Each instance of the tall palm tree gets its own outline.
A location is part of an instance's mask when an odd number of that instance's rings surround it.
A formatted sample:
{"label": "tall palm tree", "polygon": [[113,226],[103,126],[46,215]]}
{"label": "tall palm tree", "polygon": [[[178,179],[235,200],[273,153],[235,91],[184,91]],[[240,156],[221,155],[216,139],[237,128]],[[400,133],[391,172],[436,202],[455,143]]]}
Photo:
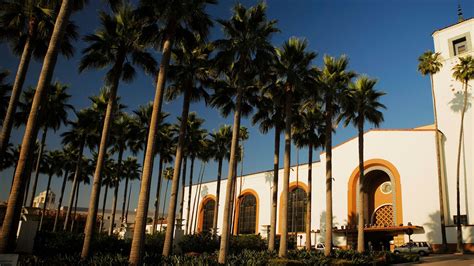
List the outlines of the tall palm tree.
{"label": "tall palm tree", "polygon": [[116,172],[114,172],[114,167],[115,163],[113,159],[109,158],[111,156],[107,156],[107,158],[104,163],[102,185],[105,185],[105,191],[103,195],[103,199],[101,215],[101,219],[99,227],[100,234],[103,230],[103,228],[105,220],[105,210],[107,201],[108,189],[112,187],[113,187]]}
{"label": "tall palm tree", "polygon": [[234,116],[228,177],[227,181],[225,205],[219,256],[219,263],[224,264],[228,254],[230,227],[232,213],[230,207],[232,201],[231,196],[232,186],[237,162],[236,153],[238,149],[239,133],[241,116],[250,114],[252,108],[248,101],[253,99],[257,91],[255,79],[260,70],[265,69],[274,51],[270,41],[271,35],[279,30],[275,27],[276,21],[266,19],[266,5],[261,3],[253,7],[247,8],[240,4],[236,4],[233,8],[233,16],[228,20],[217,20],[222,26],[225,38],[214,42],[218,52],[216,56],[216,64],[221,72],[219,77],[223,79],[216,86],[215,96],[212,100],[212,105],[219,107],[224,115],[228,115],[234,110]]}
{"label": "tall palm tree", "polygon": [[50,190],[51,180],[54,175],[61,176],[62,174],[62,165],[60,165],[61,158],[62,156],[61,151],[56,150],[50,151],[45,154],[45,158],[42,162],[40,170],[44,173],[48,175],[48,179],[45,198],[44,203],[42,209],[40,221],[38,230],[41,231],[42,229],[43,221],[45,213],[49,200],[49,194]]}
{"label": "tall palm tree", "polygon": [[384,119],[381,110],[387,108],[380,102],[380,98],[386,93],[376,90],[375,87],[377,80],[362,76],[357,79],[354,83],[350,83],[345,102],[342,106],[342,111],[341,116],[344,120],[344,127],[351,123],[357,128],[358,132],[359,166],[359,176],[358,221],[358,244],[357,248],[358,252],[364,252],[364,248],[365,244],[364,239],[364,224],[366,224],[364,216],[363,195],[365,191],[363,184],[365,180],[364,177],[364,124],[366,121],[377,127],[382,123]]}
{"label": "tall palm tree", "polygon": [[[0,161],[2,157],[9,140],[14,120],[14,117],[31,58],[32,56],[40,61],[45,57],[52,32],[54,28],[54,23],[57,14],[56,9],[59,7],[60,1],[33,1],[23,0],[17,1],[9,0],[0,2],[0,10],[2,10],[0,17],[0,39],[8,41],[14,54],[20,57],[20,60],[16,74],[10,99],[2,107],[6,108],[6,113],[0,115],[3,125],[0,137]],[[59,52],[67,58],[73,57],[74,49],[72,42],[77,39],[76,27],[73,22],[67,22],[65,33],[60,43]]]}
{"label": "tall palm tree", "polygon": [[213,233],[216,237],[218,228],[217,229],[218,216],[220,197],[220,189],[222,174],[222,167],[224,158],[228,158],[230,154],[229,144],[232,138],[232,131],[230,125],[222,125],[218,130],[210,134],[211,142],[208,148],[212,150],[213,158],[218,161],[217,183],[216,190],[216,203],[214,208],[213,227]]}
{"label": "tall palm tree", "polygon": [[[74,111],[73,105],[67,104],[71,96],[67,92],[68,86],[60,83],[61,82],[56,82],[49,87],[50,92],[48,93],[45,106],[40,108],[41,113],[38,119],[40,124],[43,129],[42,136],[40,144],[40,148],[36,162],[35,175],[32,190],[32,195],[30,201],[30,206],[32,206],[35,195],[38,178],[40,171],[39,171],[41,159],[46,142],[48,129],[52,129],[55,133],[62,125],[67,123],[68,111]],[[17,126],[19,126],[28,119],[28,115],[30,111],[35,93],[34,89],[31,87],[24,92],[22,102],[20,102],[16,120]]]}
{"label": "tall palm tree", "polygon": [[186,224],[186,233],[189,234],[191,230],[190,216],[191,206],[191,191],[193,179],[194,167],[195,162],[196,158],[203,159],[207,159],[201,157],[207,155],[203,151],[207,148],[208,142],[208,138],[207,140],[208,133],[206,129],[201,128],[202,124],[204,123],[204,119],[198,118],[194,112],[189,115],[188,119],[187,132],[187,151],[189,154],[191,161],[190,173],[189,180],[187,205]]}
{"label": "tall palm tree", "polygon": [[144,35],[145,25],[136,11],[131,6],[124,4],[117,9],[113,14],[108,14],[104,12],[100,12],[101,26],[94,34],[88,35],[83,39],[91,45],[84,50],[79,69],[81,71],[90,68],[103,68],[111,66],[111,69],[107,72],[106,79],[109,90],[107,109],[103,126],[99,148],[98,157],[90,200],[85,232],[84,244],[82,249],[81,258],[87,258],[90,253],[90,246],[94,231],[100,190],[101,174],[106,151],[113,111],[116,104],[116,98],[120,80],[127,82],[133,81],[135,70],[134,65],[138,66],[148,73],[154,72],[156,63],[152,56],[147,50],[147,42]]}
{"label": "tall palm tree", "polygon": [[[167,227],[163,251],[171,249],[173,239],[176,207],[179,183],[179,176],[181,168],[181,163],[184,159],[183,173],[186,169],[186,162],[189,149],[185,155],[184,147],[190,147],[188,127],[192,118],[196,118],[195,114],[189,116],[189,109],[191,101],[198,101],[204,98],[207,102],[208,95],[203,86],[203,84],[208,78],[210,66],[209,66],[208,57],[212,50],[211,46],[205,43],[204,38],[207,36],[200,36],[196,34],[194,38],[190,38],[173,50],[175,64],[170,67],[170,78],[173,82],[169,87],[166,95],[169,101],[175,99],[178,95],[183,94],[183,104],[180,122],[177,146],[175,159],[174,174],[171,189],[171,193],[167,219]],[[184,189],[185,175],[183,174],[182,179],[182,199],[180,205],[181,218],[183,218],[184,202]],[[195,123],[202,124],[199,119],[195,119]]]}
{"label": "tall palm tree", "polygon": [[[170,180],[172,180],[173,176],[174,169],[171,167],[166,167],[163,172],[163,179],[166,179],[167,181],[164,197],[163,207],[162,212],[162,219],[164,219],[165,215],[164,217],[166,202],[169,185]],[[161,227],[162,229],[162,226]]]}
{"label": "tall palm tree", "polygon": [[279,257],[286,257],[287,253],[288,209],[289,180],[290,176],[291,152],[292,115],[294,106],[298,106],[301,100],[298,97],[310,83],[311,63],[316,56],[315,52],[306,52],[307,41],[292,37],[283,44],[282,48],[276,49],[277,59],[274,67],[278,80],[282,82],[282,88],[284,89],[285,105],[285,143],[284,166],[282,200],[282,209],[281,207],[282,217],[281,223],[282,231],[280,241]]}
{"label": "tall palm tree", "polygon": [[86,146],[93,147],[96,140],[96,130],[99,126],[98,124],[97,113],[91,107],[86,109],[83,109],[75,113],[78,118],[74,121],[69,121],[68,123],[71,127],[69,131],[63,132],[61,135],[63,145],[71,145],[77,149],[77,153],[74,158],[75,164],[72,184],[65,219],[64,218],[63,230],[66,231],[69,223],[75,195],[83,167],[82,166],[84,149]]}
{"label": "tall palm tree", "polygon": [[[135,157],[130,156],[125,160],[123,161],[123,165],[122,169],[123,169],[121,173],[123,177],[121,178],[125,178],[127,180],[131,181],[135,180],[139,180],[141,172],[140,167],[141,169],[141,165],[137,162],[137,158]],[[122,217],[121,221],[126,223],[126,218],[127,216],[125,208],[122,212]]]}
{"label": "tall palm tree", "polygon": [[340,110],[340,101],[347,88],[350,81],[355,75],[355,73],[346,70],[349,62],[346,56],[342,56],[339,58],[334,58],[326,55],[323,60],[324,64],[323,68],[317,79],[318,86],[320,90],[320,95],[323,100],[323,109],[325,124],[325,142],[324,146],[326,153],[326,206],[325,229],[325,248],[324,252],[325,256],[330,256],[332,245],[332,220],[333,216],[332,207],[332,133],[335,126],[334,121]]}
{"label": "tall palm tree", "polygon": [[[6,114],[7,110],[8,103],[11,97],[11,94],[12,88],[11,84],[8,84],[6,80],[9,74],[9,70],[1,70],[0,73],[0,123],[3,123],[3,120]],[[2,158],[0,155],[0,160],[1,162]]]}
{"label": "tall palm tree", "polygon": [[[112,139],[113,147],[112,152],[118,152],[117,162],[116,169],[116,181],[118,182],[122,179],[121,175],[122,171],[122,164],[123,154],[126,150],[128,148],[133,146],[136,137],[134,128],[134,124],[131,116],[124,112],[120,112],[114,120],[112,126]],[[115,218],[116,204],[118,194],[119,182],[115,186],[114,197],[114,206],[112,214],[112,217]],[[126,193],[128,189],[128,179],[125,175],[125,183],[124,204],[123,204],[121,221],[124,221],[124,216]],[[111,235],[113,229],[109,229],[109,235]]]}
{"label": "tall palm tree", "polygon": [[[144,244],[146,220],[149,201],[150,189],[154,155],[155,153],[153,149],[156,145],[157,124],[161,111],[166,79],[167,71],[170,62],[171,54],[174,44],[178,42],[193,32],[206,37],[210,26],[212,26],[212,22],[205,10],[208,4],[215,4],[217,0],[141,0],[140,3],[151,23],[164,26],[159,28],[160,34],[151,34],[160,37],[156,40],[157,46],[161,47],[162,54],[159,71],[156,80],[156,90],[153,105],[153,110],[151,120],[151,126],[148,135],[148,141],[146,151],[146,159],[143,165],[143,169],[141,183],[134,234],[131,248],[129,261],[131,265],[136,265],[140,264]],[[166,250],[162,254],[168,257],[171,246],[165,245]]]}
{"label": "tall palm tree", "polygon": [[468,103],[468,91],[469,81],[474,78],[474,58],[469,55],[468,56],[459,58],[459,62],[453,68],[453,77],[463,83],[464,87],[463,93],[464,95],[463,107],[461,113],[460,129],[459,133],[458,152],[457,157],[456,180],[456,196],[457,220],[456,224],[457,230],[457,251],[463,254],[464,250],[462,241],[462,231],[460,217],[460,172],[461,154],[463,138],[464,128],[464,118]]}
{"label": "tall palm tree", "polygon": [[312,104],[306,104],[296,116],[293,131],[293,139],[297,148],[308,147],[308,180],[307,184],[308,186],[306,206],[305,228],[306,238],[306,249],[311,250],[311,213],[312,191],[312,172],[313,150],[321,147],[324,142],[323,123],[323,113],[322,115],[320,104],[314,103]]}
{"label": "tall palm tree", "polygon": [[175,139],[175,133],[172,129],[172,124],[164,123],[159,131],[159,138],[157,142],[156,153],[160,155],[159,164],[159,168],[157,182],[157,188],[155,202],[155,211],[153,225],[153,230],[156,230],[158,222],[159,216],[159,212],[161,193],[163,166],[173,161],[173,155],[176,154],[176,146],[174,141]]}
{"label": "tall palm tree", "polygon": [[437,166],[439,194],[440,214],[441,235],[442,239],[442,248],[445,253],[447,250],[447,244],[444,209],[445,211],[443,196],[443,186],[441,164],[441,151],[440,147],[441,135],[439,131],[436,101],[436,95],[435,95],[433,78],[434,74],[438,73],[442,66],[441,57],[441,53],[435,53],[431,51],[427,51],[418,58],[419,63],[418,67],[418,71],[424,76],[429,75],[430,79],[433,103],[435,134],[436,150]]}
{"label": "tall palm tree", "polygon": [[[90,184],[90,180],[93,175],[95,167],[93,166],[95,165],[94,161],[84,156],[82,159],[83,161],[81,164],[83,168],[80,172],[80,176],[78,178],[77,188],[75,192],[74,207],[74,212],[72,215],[72,217],[69,231],[72,232],[74,231],[74,227],[77,219],[77,209],[78,201],[80,194],[79,192],[81,183],[86,184]],[[97,160],[97,156],[95,153],[94,158],[95,162]]]}
{"label": "tall palm tree", "polygon": [[8,201],[9,202],[0,235],[0,253],[11,252],[13,249],[20,216],[23,199],[23,194],[25,189],[26,175],[30,168],[28,163],[38,131],[39,123],[38,115],[42,104],[47,95],[47,89],[51,82],[61,43],[68,24],[70,15],[73,9],[80,9],[84,1],[78,0],[63,0],[61,3],[45,56],[39,78],[34,99],[25,129],[25,133],[22,142],[22,148],[14,176],[13,186]]}
{"label": "tall palm tree", "polygon": [[62,167],[63,173],[64,171],[60,195],[56,212],[55,217],[54,223],[52,231],[54,232],[56,231],[59,220],[60,213],[62,205],[64,193],[68,177],[70,172],[72,172],[74,168],[74,158],[77,158],[77,149],[71,146],[72,145],[66,145],[61,152],[61,155],[58,162]]}

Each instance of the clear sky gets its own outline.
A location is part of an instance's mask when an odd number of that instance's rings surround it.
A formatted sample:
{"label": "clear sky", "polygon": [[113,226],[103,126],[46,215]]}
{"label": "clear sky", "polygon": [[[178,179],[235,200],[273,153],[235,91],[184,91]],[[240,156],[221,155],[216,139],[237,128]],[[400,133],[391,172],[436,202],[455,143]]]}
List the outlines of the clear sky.
{"label": "clear sky", "polygon": [[[451,0],[268,0],[268,18],[277,20],[281,33],[274,35],[272,41],[275,46],[279,46],[291,36],[306,38],[309,43],[309,48],[319,54],[314,64],[320,66],[323,55],[338,56],[345,53],[350,59],[349,69],[378,79],[377,88],[387,93],[382,100],[387,107],[382,128],[408,128],[431,124],[433,120],[430,86],[428,78],[422,77],[417,71],[417,57],[425,51],[434,48],[431,35],[434,30],[456,23],[457,19],[457,0]],[[75,44],[76,50],[75,56],[69,60],[59,58],[53,79],[70,85],[71,102],[78,110],[91,105],[87,97],[98,93],[103,84],[104,71],[89,71],[79,74],[77,68],[85,44],[80,40]],[[264,136],[245,118],[241,123],[249,128],[250,138],[245,143],[244,173],[268,170],[273,167],[273,131]],[[152,100],[155,90],[152,77],[139,74],[131,84],[122,83],[119,88],[119,94],[131,113],[139,105]],[[94,0],[83,10],[73,15],[73,20],[78,24],[80,36],[91,33],[98,27],[97,11],[107,8],[102,1]],[[193,104],[190,109],[206,120],[205,126],[210,132],[223,124],[232,124],[231,118],[222,118],[217,110],[209,108],[201,104]],[[3,43],[0,47],[0,69],[6,68],[15,74],[19,59],[11,54],[9,47]],[[229,18],[231,14],[231,7],[238,1],[220,0],[218,5],[209,8],[209,12],[213,18]],[[0,174],[0,200],[7,200],[13,169],[8,169]],[[171,114],[168,121],[174,123],[180,114],[182,99],[178,98],[173,102],[164,104],[163,110]],[[35,87],[41,67],[39,62],[33,62],[30,67],[25,85]],[[343,128],[340,125],[334,137],[334,144],[340,143],[355,135],[354,128]],[[46,150],[61,148],[59,134],[64,128],[55,134],[49,133]],[[474,0],[461,0],[465,19],[474,16]],[[215,180],[217,167],[215,162],[206,165],[204,181]],[[136,208],[140,183],[134,180],[130,210]],[[86,186],[81,192],[78,206],[88,206],[90,187]],[[23,128],[13,131],[12,142],[16,144],[20,143],[23,136]],[[154,178],[152,184],[151,205],[155,196],[156,186],[157,163],[155,163]],[[41,174],[37,192],[45,190],[47,178]],[[211,40],[222,36],[220,27],[216,24],[212,31]],[[59,196],[60,180],[55,178],[51,189]],[[307,150],[299,150],[299,163],[307,161]],[[248,7],[258,1],[241,1]],[[195,180],[201,164],[197,163],[195,169]],[[227,165],[223,166],[224,177],[227,172]],[[69,198],[69,186],[66,191],[66,198]],[[111,205],[111,192],[107,205]],[[296,163],[294,150],[292,162]],[[142,153],[137,156],[142,161]],[[160,54],[155,54],[158,61]],[[120,192],[119,203],[122,201]]]}

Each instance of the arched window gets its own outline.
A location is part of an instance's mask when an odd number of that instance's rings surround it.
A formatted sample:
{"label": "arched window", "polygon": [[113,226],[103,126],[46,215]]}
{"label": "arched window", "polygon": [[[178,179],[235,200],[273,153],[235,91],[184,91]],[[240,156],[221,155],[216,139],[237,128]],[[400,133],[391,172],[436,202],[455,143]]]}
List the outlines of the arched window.
{"label": "arched window", "polygon": [[238,224],[238,234],[255,234],[256,224],[256,216],[257,204],[256,197],[251,194],[244,194],[240,199],[239,207]]}
{"label": "arched window", "polygon": [[305,232],[305,222],[306,210],[307,196],[306,191],[299,187],[295,187],[289,194],[288,204],[288,232]]}
{"label": "arched window", "polygon": [[215,204],[215,200],[211,199],[204,204],[203,209],[203,220],[202,231],[204,232],[209,231],[211,230],[213,226],[214,212]]}

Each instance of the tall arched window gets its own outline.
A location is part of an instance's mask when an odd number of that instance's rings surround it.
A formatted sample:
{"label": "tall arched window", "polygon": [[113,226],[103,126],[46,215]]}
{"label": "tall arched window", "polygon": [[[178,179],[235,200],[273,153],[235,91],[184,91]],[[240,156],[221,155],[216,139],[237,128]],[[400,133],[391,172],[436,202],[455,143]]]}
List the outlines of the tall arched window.
{"label": "tall arched window", "polygon": [[255,234],[256,224],[256,218],[257,204],[256,197],[251,194],[244,194],[240,199],[239,205],[238,226],[238,234]]}
{"label": "tall arched window", "polygon": [[295,187],[289,194],[288,204],[288,232],[305,232],[305,222],[306,210],[307,194],[303,189],[299,187]]}
{"label": "tall arched window", "polygon": [[213,226],[214,212],[215,205],[215,201],[211,199],[212,200],[208,200],[204,206],[203,211],[203,225],[202,230],[205,231],[209,231],[211,230]]}

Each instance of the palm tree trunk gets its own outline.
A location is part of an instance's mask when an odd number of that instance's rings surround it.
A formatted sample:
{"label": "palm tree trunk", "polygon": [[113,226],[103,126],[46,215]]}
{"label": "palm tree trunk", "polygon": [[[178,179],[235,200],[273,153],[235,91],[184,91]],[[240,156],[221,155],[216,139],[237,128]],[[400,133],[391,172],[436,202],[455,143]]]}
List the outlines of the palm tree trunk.
{"label": "palm tree trunk", "polygon": [[0,135],[0,161],[2,160],[8,145],[12,128],[13,126],[14,117],[21,93],[28,69],[31,56],[32,52],[34,48],[33,39],[35,38],[37,30],[37,20],[33,17],[29,22],[29,33],[25,43],[18,67],[9,102],[6,114],[3,123],[2,129]]}
{"label": "palm tree trunk", "polygon": [[[190,223],[191,225],[191,229],[190,227],[191,234],[195,234],[195,223],[197,219],[196,215],[197,207],[197,200],[198,192],[197,190],[201,185],[203,174],[204,162],[201,162],[201,166],[199,171],[198,180],[198,185],[195,192],[194,197],[193,203],[192,205],[193,207],[191,215],[191,219]],[[213,216],[213,220],[214,222],[214,218]]]}
{"label": "palm tree trunk", "polygon": [[85,229],[84,243],[81,254],[81,259],[86,259],[90,253],[90,247],[96,224],[97,212],[101,186],[101,175],[107,151],[107,143],[116,103],[116,96],[122,71],[123,63],[125,60],[125,54],[119,54],[112,71],[114,71],[109,93],[109,97],[107,106],[106,115],[104,121],[98,155],[97,161],[89,204],[87,219]]}
{"label": "palm tree trunk", "polygon": [[77,185],[78,187],[79,177],[81,175],[82,169],[82,159],[85,143],[85,137],[83,137],[79,148],[78,158],[76,164],[75,172],[71,190],[68,204],[68,208],[66,214],[63,227],[63,230],[66,231],[68,227],[68,223],[70,218],[73,204],[75,196],[76,190]]}
{"label": "palm tree trunk", "polygon": [[128,221],[128,216],[129,210],[130,200],[132,189],[133,182],[132,184],[131,182],[128,196],[127,206],[125,216],[125,220]]}
{"label": "palm tree trunk", "polygon": [[59,197],[58,207],[55,215],[55,219],[52,232],[56,232],[57,225],[59,220],[60,212],[62,204],[64,193],[67,181],[67,177],[69,173],[69,171],[70,170],[66,169],[63,178],[63,182],[61,188],[60,199]]}
{"label": "palm tree trunk", "polygon": [[102,208],[102,212],[101,214],[102,218],[100,223],[99,232],[100,233],[102,233],[103,228],[105,219],[105,211],[107,199],[108,190],[109,186],[109,185],[107,182],[105,189],[103,201]]}
{"label": "palm tree trunk", "polygon": [[291,161],[291,141],[292,109],[292,95],[290,89],[292,88],[286,88],[285,113],[285,145],[284,164],[283,187],[281,201],[281,216],[282,218],[280,222],[282,231],[281,234],[279,252],[279,257],[287,257],[287,249],[288,227],[288,205],[289,185]]}
{"label": "palm tree trunk", "polygon": [[37,230],[41,231],[42,230],[42,226],[44,217],[48,202],[49,198],[50,185],[51,183],[52,175],[49,175],[48,178],[47,188],[46,190],[45,201],[43,205],[40,221],[39,225],[39,229]]}
{"label": "palm tree trunk", "polygon": [[324,255],[329,256],[331,252],[332,246],[332,183],[332,121],[332,97],[328,96],[326,99],[326,109],[325,120],[326,126],[325,130],[326,140],[325,146],[326,154],[326,202],[325,233],[325,246]]}
{"label": "palm tree trunk", "polygon": [[238,235],[239,233],[239,229],[234,227],[237,226],[238,228],[238,219],[237,222],[235,218],[236,214],[237,198],[236,192],[237,176],[237,166],[238,164],[236,162],[234,172],[235,174],[233,180],[232,191],[231,195],[232,201],[230,207],[231,212],[232,214],[230,217],[230,222],[229,220],[230,225],[230,229],[229,231],[231,235]]}
{"label": "palm tree trunk", "polygon": [[[122,172],[122,161],[124,149],[124,145],[122,144],[121,143],[119,150],[117,165],[116,177],[114,193],[113,201],[113,205],[111,221],[109,228],[108,234],[109,236],[113,234],[113,230],[114,228],[116,211],[118,198],[118,195],[120,180]],[[122,215],[121,220],[123,221],[124,216],[125,206],[122,210]],[[126,192],[125,190],[124,201],[125,203],[126,197]],[[127,180],[128,182],[128,176],[127,178],[126,176]]]}
{"label": "palm tree trunk", "polygon": [[238,88],[236,106],[234,117],[232,136],[231,147],[231,151],[229,164],[228,171],[228,177],[226,187],[226,193],[224,210],[223,217],[223,221],[218,263],[225,264],[227,256],[229,246],[230,232],[230,218],[232,215],[231,210],[232,199],[231,197],[233,181],[235,176],[235,167],[237,163],[236,153],[238,149],[239,135],[241,115],[241,109],[243,93],[242,88]]}
{"label": "palm tree trunk", "polygon": [[36,192],[37,184],[40,172],[40,166],[43,153],[46,139],[47,133],[47,128],[48,127],[44,126],[42,137],[36,162],[35,171],[35,175],[33,184],[31,197],[29,206],[32,207],[33,207],[34,200]]}
{"label": "palm tree trunk", "polygon": [[273,171],[272,192],[272,199],[270,227],[269,239],[268,248],[269,251],[274,251],[275,249],[276,228],[277,216],[277,211],[278,189],[278,180],[279,164],[280,142],[280,129],[277,125],[275,128],[274,145],[274,167]]}
{"label": "palm tree trunk", "polygon": [[157,231],[158,220],[159,212],[160,195],[162,182],[163,160],[160,154],[159,169],[157,183],[157,187],[155,203],[155,210],[153,222],[153,233],[156,233]]}
{"label": "palm tree trunk", "polygon": [[464,83],[465,86],[464,91],[464,95],[463,110],[462,108],[460,127],[458,147],[457,162],[456,185],[456,208],[457,220],[456,224],[457,232],[457,252],[462,253],[464,252],[463,246],[462,231],[460,215],[460,169],[461,155],[463,135],[464,121],[465,112],[467,107],[468,91],[467,92],[468,84],[467,79]]}
{"label": "palm tree trunk", "polygon": [[164,41],[162,52],[162,56],[158,76],[151,120],[146,149],[146,159],[144,163],[139,197],[136,215],[134,232],[129,259],[129,263],[132,265],[139,265],[141,261],[141,257],[144,244],[146,221],[149,202],[150,189],[152,176],[153,165],[156,137],[158,129],[158,123],[162,107],[162,103],[166,80],[166,73],[169,65],[174,36],[174,31],[172,27]]}
{"label": "palm tree trunk", "polygon": [[311,250],[311,218],[312,196],[312,163],[313,151],[313,147],[312,143],[309,143],[308,148],[308,190],[307,194],[306,213],[306,248],[308,251]]}
{"label": "palm tree trunk", "polygon": [[[193,209],[195,220],[194,218],[193,229],[193,233],[195,233],[197,229],[198,212],[198,205],[199,203],[197,199],[198,199],[201,192],[202,183],[204,175],[205,167],[206,167],[206,163],[204,163],[202,169],[201,174],[199,180],[199,186],[198,190],[196,195],[195,193],[194,206],[194,211]],[[217,235],[217,233],[215,233],[215,238]]]}
{"label": "palm tree trunk", "polygon": [[189,181],[188,196],[187,212],[186,223],[186,233],[189,234],[190,234],[191,226],[190,220],[191,202],[192,183],[193,177],[193,173],[195,158],[193,155],[191,158],[191,164]]}
{"label": "palm tree trunk", "polygon": [[128,189],[129,177],[127,176],[125,176],[125,183],[123,200],[122,209],[122,217],[121,221],[124,223],[127,223],[127,218],[125,214],[126,210],[127,195]]}
{"label": "palm tree trunk", "polygon": [[114,193],[112,207],[112,211],[111,218],[108,231],[108,235],[111,236],[113,233],[114,226],[115,222],[115,218],[117,203],[118,192],[119,184],[118,179],[115,183]]}
{"label": "palm tree trunk", "polygon": [[186,158],[184,155],[184,149],[188,117],[190,101],[191,91],[191,86],[187,86],[186,90],[184,94],[183,106],[181,118],[181,122],[176,153],[174,170],[172,182],[170,200],[167,219],[167,226],[162,256],[169,256],[171,252],[173,239],[176,211],[176,206],[178,193],[179,181],[179,176],[183,157]]}
{"label": "palm tree trunk", "polygon": [[77,218],[77,208],[79,195],[80,187],[81,182],[78,182],[77,189],[75,193],[75,198],[74,211],[72,220],[71,225],[70,232],[73,232],[74,228]]}
{"label": "palm tree trunk", "polygon": [[32,135],[37,132],[39,108],[41,104],[45,99],[47,95],[47,88],[51,81],[57,59],[61,39],[62,39],[71,12],[72,0],[63,0],[55,24],[53,32],[51,36],[46,55],[43,62],[43,66],[41,71],[27,124],[26,123],[25,133],[22,141],[22,145],[16,171],[14,177],[14,186],[9,196],[7,209],[3,223],[2,230],[0,234],[0,253],[7,253],[13,251],[21,212],[24,189],[26,179],[25,170],[27,170],[27,160],[32,151],[34,142],[36,135]]}
{"label": "palm tree trunk", "polygon": [[214,209],[213,226],[213,232],[214,236],[217,236],[217,232],[218,228],[217,227],[218,220],[218,216],[220,197],[220,192],[221,180],[222,172],[223,158],[219,158],[218,163],[217,185],[216,192],[216,201]]}
{"label": "palm tree trunk", "polygon": [[184,209],[184,201],[185,183],[186,179],[187,163],[187,157],[185,154],[183,157],[183,163],[181,185],[181,192],[179,216],[180,219],[183,219]]}
{"label": "palm tree trunk", "polygon": [[439,131],[437,114],[436,97],[434,90],[433,74],[430,74],[430,79],[432,92],[433,104],[434,115],[435,133],[437,165],[438,181],[439,191],[438,189],[439,194],[440,214],[440,220],[442,243],[442,251],[447,252],[448,250],[446,233],[445,216],[444,198],[443,189],[443,185],[441,163],[441,149],[440,145],[441,139],[441,135]]}
{"label": "palm tree trunk", "polygon": [[357,200],[358,200],[357,206],[358,212],[358,235],[357,252],[365,252],[364,227],[365,222],[364,211],[364,180],[365,182],[364,173],[364,132],[363,125],[364,117],[361,117],[358,123],[358,133],[359,167],[359,177],[358,196]]}
{"label": "palm tree trunk", "polygon": [[[25,171],[27,178],[25,179],[27,179],[25,187],[26,192],[24,193],[23,200],[23,206],[26,206],[27,204],[29,194],[29,190],[31,178],[31,172],[33,164],[35,164],[34,153],[35,152],[33,152],[29,154],[29,158]],[[11,192],[13,185],[14,178],[13,180],[12,178],[12,184],[10,189],[10,193]],[[15,168],[15,173],[16,171],[16,166]]]}
{"label": "palm tree trunk", "polygon": [[[164,219],[165,209],[167,197],[166,198],[169,186],[169,181],[171,180],[167,179],[167,184],[164,196],[164,200],[162,212],[162,219]],[[160,227],[160,233],[162,230],[162,224]]]}

